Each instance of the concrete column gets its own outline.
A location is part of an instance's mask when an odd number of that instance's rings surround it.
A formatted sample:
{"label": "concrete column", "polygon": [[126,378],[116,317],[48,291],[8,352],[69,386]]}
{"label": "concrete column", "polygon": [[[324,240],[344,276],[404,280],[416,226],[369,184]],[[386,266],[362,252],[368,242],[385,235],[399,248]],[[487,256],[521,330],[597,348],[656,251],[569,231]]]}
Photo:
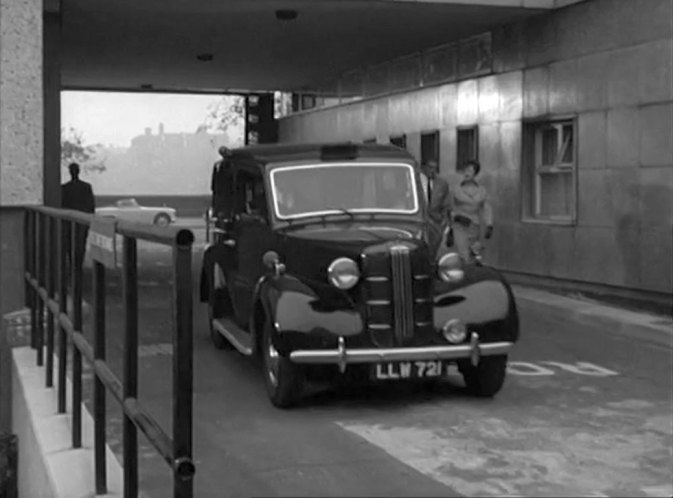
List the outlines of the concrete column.
{"label": "concrete column", "polygon": [[43,25],[43,71],[44,115],[44,162],[43,181],[44,205],[60,207],[60,199],[61,167],[60,163],[61,153],[61,102],[60,98],[61,86],[60,61],[61,43],[61,23],[60,0],[45,0],[44,4]]}
{"label": "concrete column", "polygon": [[5,323],[2,316],[23,306],[23,242],[22,225],[23,213],[20,206],[43,203],[43,125],[42,32],[42,0],[0,0],[0,431],[9,431],[11,426],[11,381],[10,356],[7,347]]}

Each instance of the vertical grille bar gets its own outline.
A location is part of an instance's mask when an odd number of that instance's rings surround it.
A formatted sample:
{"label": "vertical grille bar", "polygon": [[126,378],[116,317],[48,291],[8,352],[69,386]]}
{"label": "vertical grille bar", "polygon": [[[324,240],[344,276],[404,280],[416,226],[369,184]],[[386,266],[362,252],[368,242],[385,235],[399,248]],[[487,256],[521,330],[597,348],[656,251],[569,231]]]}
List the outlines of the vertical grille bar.
{"label": "vertical grille bar", "polygon": [[412,275],[409,248],[405,246],[398,245],[391,248],[391,268],[393,288],[393,298],[394,302],[393,311],[395,339],[398,345],[402,345],[413,336],[414,325],[413,314]]}

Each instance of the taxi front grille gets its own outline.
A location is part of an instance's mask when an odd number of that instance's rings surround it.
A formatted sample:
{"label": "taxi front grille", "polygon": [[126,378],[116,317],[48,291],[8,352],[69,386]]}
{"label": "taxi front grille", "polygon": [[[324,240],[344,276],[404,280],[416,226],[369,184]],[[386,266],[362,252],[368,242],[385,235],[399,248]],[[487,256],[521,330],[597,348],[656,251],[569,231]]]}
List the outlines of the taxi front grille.
{"label": "taxi front grille", "polygon": [[429,270],[425,264],[425,256],[416,249],[403,244],[390,244],[364,255],[362,261],[363,279],[362,294],[368,334],[373,343],[380,347],[395,347],[406,346],[414,343],[416,333],[421,332],[425,334],[433,329],[432,320],[432,304],[431,293],[432,281]]}
{"label": "taxi front grille", "polygon": [[404,345],[413,337],[414,327],[414,305],[412,272],[408,246],[393,246],[390,251],[391,259],[391,270],[393,298],[393,321],[395,338],[398,345]]}

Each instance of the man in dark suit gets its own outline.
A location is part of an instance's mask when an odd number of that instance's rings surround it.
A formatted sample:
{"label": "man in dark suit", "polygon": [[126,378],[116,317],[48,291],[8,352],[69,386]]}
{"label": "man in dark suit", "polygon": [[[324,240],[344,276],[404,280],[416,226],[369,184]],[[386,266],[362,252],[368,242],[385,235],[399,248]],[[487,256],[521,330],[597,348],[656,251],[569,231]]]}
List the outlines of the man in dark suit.
{"label": "man in dark suit", "polygon": [[431,254],[436,254],[446,225],[450,221],[451,199],[449,186],[447,181],[438,175],[438,165],[437,161],[432,159],[425,162],[421,165],[421,184],[426,203],[426,212],[428,220],[429,236],[428,241],[430,245]]}
{"label": "man in dark suit", "polygon": [[232,155],[231,150],[223,146],[218,149],[221,159],[214,163],[211,178],[212,204],[214,215],[220,218],[227,219],[231,218],[234,202],[234,185],[233,168],[231,159]]}
{"label": "man in dark suit", "polygon": [[[91,184],[83,181],[79,179],[80,167],[77,163],[72,163],[68,166],[71,177],[70,181],[62,185],[62,192],[61,199],[63,208],[80,211],[87,213],[94,213],[95,209],[95,203],[94,196]],[[81,267],[83,260],[85,251],[88,232],[88,226],[79,225],[79,227],[76,231],[75,256],[75,261],[78,267]],[[67,252],[68,265],[70,265],[71,251],[71,235],[70,226],[66,225],[64,232],[65,241],[64,246]]]}

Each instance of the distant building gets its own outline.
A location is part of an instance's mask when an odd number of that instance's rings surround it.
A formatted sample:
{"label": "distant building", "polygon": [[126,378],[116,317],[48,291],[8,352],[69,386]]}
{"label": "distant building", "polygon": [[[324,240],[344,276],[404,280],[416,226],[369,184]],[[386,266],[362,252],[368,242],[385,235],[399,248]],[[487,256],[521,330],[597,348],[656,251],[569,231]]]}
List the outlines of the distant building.
{"label": "distant building", "polygon": [[163,123],[159,123],[157,135],[148,126],[143,134],[133,138],[129,148],[103,148],[102,153],[105,157],[106,170],[101,173],[90,173],[86,179],[91,182],[97,195],[205,195],[209,193],[211,168],[214,161],[218,159],[217,150],[221,145],[236,146],[241,145],[242,137],[231,136],[235,133],[212,134],[200,129],[193,133],[166,133]]}

